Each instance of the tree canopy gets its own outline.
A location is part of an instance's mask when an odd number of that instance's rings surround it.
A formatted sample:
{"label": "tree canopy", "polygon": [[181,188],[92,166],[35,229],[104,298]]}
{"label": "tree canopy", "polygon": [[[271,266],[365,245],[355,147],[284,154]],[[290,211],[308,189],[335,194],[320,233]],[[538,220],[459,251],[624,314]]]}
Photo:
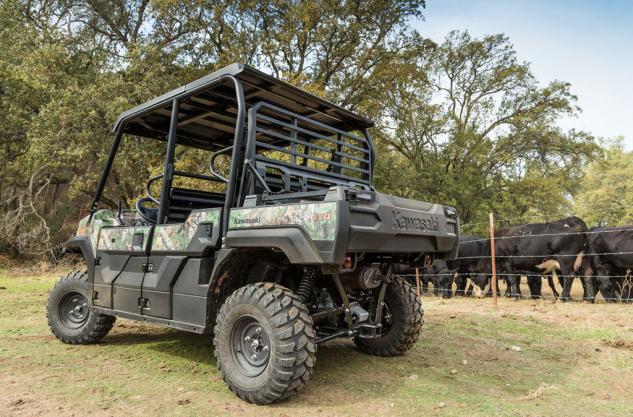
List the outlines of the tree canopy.
{"label": "tree canopy", "polygon": [[516,217],[533,212],[544,213],[569,212],[572,206],[572,198],[579,185],[585,164],[595,156],[598,148],[593,137],[589,133],[573,130],[566,133],[556,126],[557,119],[565,115],[574,115],[579,110],[568,83],[557,81],[541,86],[533,76],[527,63],[519,61],[509,39],[503,35],[493,35],[474,40],[467,32],[451,32],[442,44],[432,46],[419,57],[413,82],[408,78],[400,79],[401,84],[388,89],[382,156],[389,153],[398,160],[400,173],[396,175],[384,174],[380,178],[382,187],[397,189],[411,197],[426,199],[434,198],[457,207],[461,218],[465,223],[484,220],[490,210],[499,211],[502,217]]}
{"label": "tree canopy", "polygon": [[[579,112],[570,84],[559,80],[541,84],[535,78],[528,63],[520,61],[509,38],[501,34],[475,38],[465,31],[453,31],[443,40],[430,40],[410,26],[411,20],[423,18],[425,0],[386,1],[200,0],[124,0],[117,2],[82,0],[45,1],[5,0],[0,6],[0,87],[0,178],[0,248],[19,254],[39,253],[68,238],[78,218],[85,214],[112,139],[110,129],[118,113],[230,63],[245,62],[377,121],[374,133],[377,149],[376,186],[380,191],[454,205],[464,223],[478,222],[492,209],[504,217],[570,211],[574,206],[574,196],[582,187],[584,168],[590,163],[600,164],[600,149],[590,132],[559,129],[558,119]],[[113,207],[120,198],[129,206],[142,193],[145,181],[162,168],[163,145],[137,141],[125,144],[112,173],[103,202]],[[180,161],[205,169],[206,163],[194,152],[181,151]]]}
{"label": "tree canopy", "polygon": [[621,138],[609,143],[603,154],[588,164],[581,191],[575,197],[575,212],[584,219],[590,225],[608,224],[610,226],[633,224],[633,152],[624,151]]}

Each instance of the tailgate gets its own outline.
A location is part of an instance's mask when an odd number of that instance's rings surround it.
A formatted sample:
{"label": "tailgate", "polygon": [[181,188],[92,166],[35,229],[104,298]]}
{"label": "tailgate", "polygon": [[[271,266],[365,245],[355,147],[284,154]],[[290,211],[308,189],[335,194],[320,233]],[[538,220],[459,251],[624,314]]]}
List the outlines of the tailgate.
{"label": "tailgate", "polygon": [[380,193],[366,193],[363,199],[350,199],[349,204],[349,215],[350,231],[347,250],[351,252],[416,253],[447,253],[449,258],[456,256],[459,229],[456,211],[451,207],[392,196]]}

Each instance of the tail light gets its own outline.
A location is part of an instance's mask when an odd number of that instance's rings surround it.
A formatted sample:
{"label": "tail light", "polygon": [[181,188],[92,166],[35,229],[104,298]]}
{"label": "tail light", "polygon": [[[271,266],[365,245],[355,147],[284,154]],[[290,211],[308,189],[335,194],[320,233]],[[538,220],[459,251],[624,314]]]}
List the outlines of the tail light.
{"label": "tail light", "polygon": [[353,260],[352,256],[348,255],[345,256],[345,257],[342,265],[343,269],[352,269],[353,265]]}

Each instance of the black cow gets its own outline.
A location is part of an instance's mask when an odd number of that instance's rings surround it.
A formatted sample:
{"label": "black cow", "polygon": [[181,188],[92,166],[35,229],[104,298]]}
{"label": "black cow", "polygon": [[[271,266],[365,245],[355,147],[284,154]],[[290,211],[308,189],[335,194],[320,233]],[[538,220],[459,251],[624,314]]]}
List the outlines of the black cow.
{"label": "black cow", "polygon": [[[441,259],[434,259],[431,264],[426,264],[422,267],[414,268],[405,264],[396,264],[391,271],[397,274],[405,275],[411,285],[416,285],[415,278],[416,270],[418,268],[422,294],[429,292],[429,282],[433,287],[433,291],[434,295],[449,298],[452,296],[452,289],[454,269],[449,269],[445,260]],[[428,261],[432,260],[429,257]]]}
{"label": "black cow", "polygon": [[[556,261],[548,260],[536,266],[540,273],[537,275],[523,272],[526,276],[530,290],[530,294],[533,299],[537,299],[542,297],[541,289],[542,287],[542,277],[547,276],[549,286],[555,298],[559,297],[553,278],[553,272],[556,272],[560,267]],[[521,297],[520,281],[522,277],[520,273],[516,273],[511,276],[507,275],[502,277],[506,287],[504,295],[508,297],[514,296]],[[490,278],[485,274],[476,274],[473,280],[481,288],[490,283]],[[491,257],[490,244],[490,239],[485,239],[483,249],[483,257]],[[500,295],[499,278],[497,275],[497,295]],[[561,286],[565,285],[562,277],[558,276],[558,280]],[[492,286],[489,285],[487,295],[492,296]],[[516,282],[516,290],[512,292],[512,282]],[[488,261],[486,268],[490,268],[490,264]],[[490,269],[485,270],[490,274]]]}
{"label": "black cow", "polygon": [[[527,280],[530,290],[532,299],[542,298],[541,288],[542,290],[542,277],[547,275],[548,284],[555,298],[559,297],[559,293],[556,288],[553,277],[553,273],[556,272],[557,274],[559,284],[564,288],[564,277],[558,275],[560,272],[560,264],[555,260],[548,259],[541,264],[537,265],[537,267],[540,271],[537,277],[533,274],[527,276]],[[581,261],[581,257],[577,257],[574,268],[575,272],[579,270],[577,263]],[[583,280],[583,288],[585,288],[585,279]],[[584,297],[587,298],[586,288]]]}
{"label": "black cow", "polygon": [[[559,271],[564,279],[564,283],[561,298],[564,301],[569,299],[575,273],[581,270],[582,255],[587,248],[586,234],[587,226],[580,218],[573,216],[553,222],[532,224],[515,226],[496,232],[495,246],[497,269],[498,274],[505,277],[509,287],[509,296],[520,297],[520,290],[519,286],[521,275],[527,275],[531,292],[534,297],[540,296],[541,277],[532,275],[547,275],[554,271]],[[490,245],[485,245],[485,256],[477,266],[479,275],[488,275],[491,269]],[[587,285],[587,296],[590,300],[594,300],[593,285],[589,282],[585,281]]]}
{"label": "black cow", "polygon": [[[470,236],[460,236],[458,258],[454,260],[448,261],[448,267],[457,271],[454,279],[456,286],[456,295],[472,295],[474,288],[473,283],[479,287],[484,292],[489,281],[486,277],[475,274],[477,266],[481,258],[484,254],[484,246],[486,239],[482,236],[472,235]],[[469,277],[472,282],[467,282]]]}
{"label": "black cow", "polygon": [[598,289],[607,302],[614,302],[619,298],[626,302],[633,302],[633,278],[631,274],[633,267],[633,225],[615,227],[596,227],[591,229],[587,235],[588,249],[588,263]]}
{"label": "black cow", "polygon": [[421,279],[424,291],[428,286],[428,282],[431,281],[433,285],[433,289],[434,295],[443,297],[444,298],[451,298],[452,292],[453,277],[455,273],[455,269],[450,269],[448,266],[446,261],[442,259],[434,259],[431,265],[425,266]]}

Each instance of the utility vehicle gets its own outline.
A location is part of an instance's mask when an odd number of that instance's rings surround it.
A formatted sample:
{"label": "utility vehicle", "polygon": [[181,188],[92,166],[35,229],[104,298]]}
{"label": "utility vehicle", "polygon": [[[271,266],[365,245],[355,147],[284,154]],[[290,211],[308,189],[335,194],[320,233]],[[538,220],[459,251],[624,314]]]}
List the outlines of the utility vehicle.
{"label": "utility vehicle", "polygon": [[[394,272],[397,265],[418,263],[427,255],[448,259],[456,256],[459,225],[454,208],[381,194],[372,187],[375,153],[370,135],[371,121],[245,65],[233,64],[121,114],[114,126],[114,141],[94,195],[89,215],[80,221],[78,230],[67,245],[83,255],[88,270],[69,274],[56,284],[48,298],[47,313],[51,331],[66,344],[96,343],[108,333],[117,317],[154,323],[190,332],[212,334],[217,365],[230,389],[242,399],[257,404],[271,403],[295,394],[308,381],[315,364],[317,346],[335,338],[352,338],[360,351],[375,355],[389,356],[404,354],[417,340],[422,324],[422,305],[411,286]],[[165,158],[163,173],[147,180],[147,194],[137,200],[133,211],[100,209],[100,201],[123,137],[164,140]],[[178,169],[177,150],[191,147],[208,154],[208,172],[189,172]]]}

